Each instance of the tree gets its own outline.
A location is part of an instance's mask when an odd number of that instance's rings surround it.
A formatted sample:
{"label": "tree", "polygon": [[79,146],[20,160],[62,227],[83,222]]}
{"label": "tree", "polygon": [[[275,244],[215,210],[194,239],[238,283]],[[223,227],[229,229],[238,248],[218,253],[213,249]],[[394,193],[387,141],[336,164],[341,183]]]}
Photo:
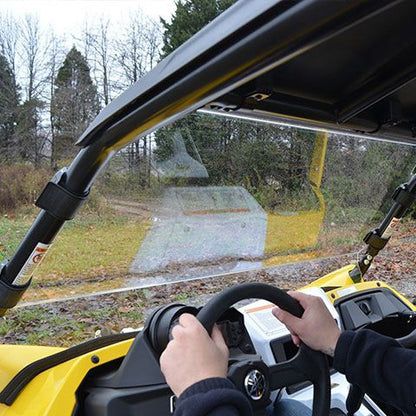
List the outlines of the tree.
{"label": "tree", "polygon": [[31,15],[26,15],[24,20],[20,23],[21,31],[21,59],[24,66],[22,69],[25,74],[24,80],[25,100],[21,106],[19,111],[18,144],[20,157],[25,160],[29,160],[37,166],[39,166],[42,159],[45,155],[46,149],[46,135],[42,125],[42,112],[45,107],[45,93],[48,82],[46,72],[45,59],[49,50],[50,45],[46,40],[45,33],[41,31],[38,17]]}
{"label": "tree", "polygon": [[21,29],[17,21],[10,14],[5,16],[0,16],[0,53],[5,57],[12,72],[12,76],[14,77],[14,82],[17,86],[16,74],[18,67],[18,46],[20,41],[21,35]]}
{"label": "tree", "polygon": [[176,10],[172,17],[171,23],[166,22],[165,20],[161,19],[162,24],[165,30],[163,37],[164,45],[162,49],[165,57],[178,47],[229,7],[237,1],[235,0],[179,0],[176,4]]}
{"label": "tree", "polygon": [[121,32],[119,40],[116,44],[116,58],[118,66],[121,70],[120,78],[125,80],[125,84],[120,87],[125,88],[136,82],[155,66],[159,58],[161,42],[161,33],[160,26],[154,21],[146,17],[139,11],[134,14],[132,14],[126,25],[125,29]]}
{"label": "tree", "polygon": [[[121,31],[119,39],[115,44],[115,57],[119,71],[119,87],[123,89],[135,83],[154,67],[159,58],[161,39],[161,33],[160,26],[154,21],[147,18],[138,10],[136,13],[132,14],[123,31]],[[139,177],[138,185],[142,187],[148,186],[150,182],[150,160],[152,151],[151,140],[149,136],[144,136],[130,144],[122,153],[125,157],[127,161],[129,170],[135,172]]]}
{"label": "tree", "polygon": [[31,100],[27,100],[19,106],[16,131],[17,154],[21,160],[30,161],[38,168],[41,164],[42,159],[46,156],[46,141],[45,132],[41,127],[41,119],[40,114],[45,103],[33,97]]}
{"label": "tree", "polygon": [[0,161],[12,159],[14,157],[15,147],[15,128],[17,123],[18,105],[19,98],[18,89],[15,82],[15,78],[11,69],[6,59],[3,55],[0,55]]}
{"label": "tree", "polygon": [[47,75],[47,61],[46,56],[49,52],[50,44],[48,40],[50,33],[42,32],[38,17],[31,15],[26,15],[22,20],[7,16],[0,16],[0,49],[7,60],[13,75],[15,85],[19,79],[22,94],[20,98],[24,102],[19,108],[17,119],[17,125],[15,129],[15,155],[23,160],[33,162],[37,167],[48,152],[47,145],[47,127],[44,122],[46,103],[50,98],[47,89],[48,82]]}
{"label": "tree", "polygon": [[[45,136],[45,147],[47,147],[49,157],[50,156],[51,150],[56,137],[51,101],[54,95],[56,85],[55,85],[60,63],[64,61],[65,55],[63,44],[63,39],[58,38],[54,33],[51,33],[49,45],[48,49],[47,66],[48,69],[46,74],[48,85],[48,97],[47,116],[49,127]],[[50,162],[53,162],[51,158]]]}
{"label": "tree", "polygon": [[89,67],[85,59],[74,46],[68,53],[63,64],[60,68],[55,83],[55,88],[51,103],[51,108],[53,128],[55,136],[52,146],[52,163],[54,164],[58,159],[67,158],[73,155],[75,151],[73,144],[98,113],[100,108],[97,90],[91,79]]}
{"label": "tree", "polygon": [[112,66],[114,58],[111,53],[111,47],[113,42],[110,36],[110,20],[105,20],[101,18],[97,26],[90,28],[86,22],[83,32],[83,36],[85,52],[85,56],[92,67],[92,72],[94,75],[95,84],[99,86],[99,93],[102,103],[106,106],[112,99],[110,78]]}

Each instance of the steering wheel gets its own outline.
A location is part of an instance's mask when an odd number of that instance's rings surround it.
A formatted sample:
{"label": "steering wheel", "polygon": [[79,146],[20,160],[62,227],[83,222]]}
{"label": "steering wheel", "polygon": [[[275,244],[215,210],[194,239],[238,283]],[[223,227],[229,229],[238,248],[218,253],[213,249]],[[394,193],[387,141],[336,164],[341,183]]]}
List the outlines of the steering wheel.
{"label": "steering wheel", "polygon": [[[254,407],[261,405],[267,406],[270,391],[300,382],[308,380],[312,382],[314,387],[313,406],[313,416],[328,416],[330,404],[330,382],[328,361],[326,356],[320,352],[314,351],[302,343],[296,355],[288,361],[268,366],[259,358],[258,362],[248,358],[230,366],[229,371],[229,376],[242,391],[247,395]],[[263,299],[269,301],[296,316],[301,317],[303,313],[303,309],[297,301],[278,288],[263,283],[248,283],[228,288],[215,296],[198,312],[197,317],[208,332],[211,333],[214,324],[226,310],[239,301],[252,298]],[[252,386],[262,389],[264,391],[258,391]]]}

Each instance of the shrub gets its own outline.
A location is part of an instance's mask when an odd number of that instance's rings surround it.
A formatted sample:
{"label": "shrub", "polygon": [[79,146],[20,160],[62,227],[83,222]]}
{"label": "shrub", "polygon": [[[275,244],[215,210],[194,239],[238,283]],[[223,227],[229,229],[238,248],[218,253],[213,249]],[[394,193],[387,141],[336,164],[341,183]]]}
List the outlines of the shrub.
{"label": "shrub", "polygon": [[52,175],[48,169],[42,168],[35,168],[32,166],[24,164],[17,164],[13,165],[0,165],[0,213],[4,213],[16,210],[27,206],[33,204]]}

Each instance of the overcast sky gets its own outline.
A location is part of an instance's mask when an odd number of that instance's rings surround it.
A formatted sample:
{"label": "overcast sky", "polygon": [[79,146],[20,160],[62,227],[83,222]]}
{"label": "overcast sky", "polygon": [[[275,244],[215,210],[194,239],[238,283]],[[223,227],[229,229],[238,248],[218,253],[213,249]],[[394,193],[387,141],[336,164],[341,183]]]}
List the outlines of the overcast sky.
{"label": "overcast sky", "polygon": [[51,25],[56,33],[61,34],[72,34],[79,31],[86,19],[92,21],[101,17],[108,17],[118,21],[124,17],[128,17],[131,11],[136,10],[140,8],[145,14],[157,19],[161,17],[168,20],[175,9],[174,0],[0,0],[0,13],[10,13],[15,16],[23,16],[28,13],[37,15],[43,27]]}

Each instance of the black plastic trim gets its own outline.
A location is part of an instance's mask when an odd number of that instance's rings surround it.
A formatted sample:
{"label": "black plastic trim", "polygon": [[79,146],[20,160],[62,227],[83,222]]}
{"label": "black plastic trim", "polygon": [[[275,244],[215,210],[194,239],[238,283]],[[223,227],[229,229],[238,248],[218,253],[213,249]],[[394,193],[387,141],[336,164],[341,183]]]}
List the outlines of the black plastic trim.
{"label": "black plastic trim", "polygon": [[363,240],[365,243],[378,252],[379,251],[383,249],[390,239],[390,237],[385,238],[380,236],[375,233],[377,232],[372,231],[367,234]]}
{"label": "black plastic trim", "polygon": [[71,192],[60,185],[51,181],[46,186],[37,200],[35,205],[46,211],[51,215],[60,220],[69,220],[73,219],[88,197],[88,192],[84,195],[78,195]]}
{"label": "black plastic trim", "polygon": [[[338,312],[342,304],[346,303],[356,298],[359,298],[378,293],[388,294],[394,297],[399,303],[403,305],[403,310],[410,310],[409,306],[393,292],[389,288],[383,287],[378,287],[376,288],[354,292],[343,297],[339,298],[335,300],[334,305]],[[346,329],[346,327],[343,316],[340,316],[341,320],[342,329]]]}
{"label": "black plastic trim", "polygon": [[113,344],[119,342],[136,337],[139,332],[132,332],[124,334],[117,334],[90,340],[47,357],[43,358],[32,363],[23,368],[20,372],[16,374],[0,393],[0,403],[11,406],[25,386],[38,375],[44,371],[85,354]]}
{"label": "black plastic trim", "polygon": [[[18,302],[30,284],[30,280],[27,284],[21,286],[17,286],[9,284],[1,280],[0,281],[0,309],[6,310],[11,308],[15,306]],[[3,268],[5,265],[3,263]]]}
{"label": "black plastic trim", "polygon": [[406,208],[410,208],[415,201],[416,203],[416,189],[412,192],[409,188],[408,184],[401,184],[395,191],[392,197],[393,200],[398,203],[402,205]]}

